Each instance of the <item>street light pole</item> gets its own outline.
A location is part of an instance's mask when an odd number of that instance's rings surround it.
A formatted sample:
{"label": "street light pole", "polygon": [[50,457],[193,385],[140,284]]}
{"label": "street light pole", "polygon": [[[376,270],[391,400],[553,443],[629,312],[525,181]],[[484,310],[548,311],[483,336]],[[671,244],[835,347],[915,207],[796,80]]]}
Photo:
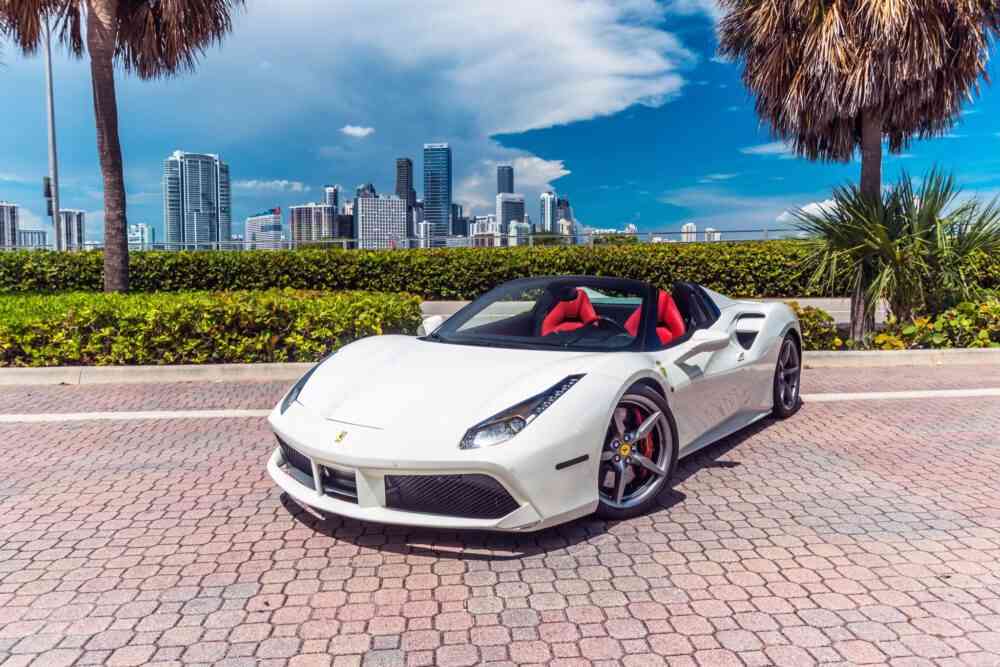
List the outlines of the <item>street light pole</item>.
{"label": "street light pole", "polygon": [[46,80],[46,98],[48,117],[48,135],[49,167],[51,183],[53,232],[55,236],[55,250],[65,250],[65,236],[61,231],[61,217],[59,197],[58,164],[57,155],[52,66],[51,49],[51,36],[48,16],[45,16],[45,38]]}

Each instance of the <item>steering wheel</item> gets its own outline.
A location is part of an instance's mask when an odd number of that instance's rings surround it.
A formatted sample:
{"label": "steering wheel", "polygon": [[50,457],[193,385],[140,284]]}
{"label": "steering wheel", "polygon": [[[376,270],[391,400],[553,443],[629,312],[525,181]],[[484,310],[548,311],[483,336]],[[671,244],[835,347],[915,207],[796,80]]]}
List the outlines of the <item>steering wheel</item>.
{"label": "steering wheel", "polygon": [[627,335],[631,335],[629,331],[621,324],[615,320],[605,316],[598,316],[598,318],[592,321],[592,325],[598,328],[601,328],[603,324],[608,324],[619,332]]}

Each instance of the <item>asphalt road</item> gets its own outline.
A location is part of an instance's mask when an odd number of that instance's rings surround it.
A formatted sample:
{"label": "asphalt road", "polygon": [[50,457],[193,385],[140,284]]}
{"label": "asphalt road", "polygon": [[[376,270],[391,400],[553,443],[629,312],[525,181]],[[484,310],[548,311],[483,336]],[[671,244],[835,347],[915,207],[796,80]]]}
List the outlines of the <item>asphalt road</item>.
{"label": "asphalt road", "polygon": [[[0,387],[0,413],[15,422],[0,424],[0,665],[45,664],[448,665],[492,663],[738,665],[882,664],[998,665],[1000,657],[1000,398],[985,396],[844,400],[844,393],[1000,388],[1000,368],[929,369],[806,370],[803,388],[810,400],[791,421],[762,423],[683,461],[673,488],[649,516],[617,523],[587,519],[537,534],[516,536],[412,530],[336,520],[320,523],[281,497],[263,470],[274,443],[261,417],[199,418],[205,410],[262,409],[276,402],[285,385],[236,383]],[[58,421],[66,412],[184,411],[174,418]]]}

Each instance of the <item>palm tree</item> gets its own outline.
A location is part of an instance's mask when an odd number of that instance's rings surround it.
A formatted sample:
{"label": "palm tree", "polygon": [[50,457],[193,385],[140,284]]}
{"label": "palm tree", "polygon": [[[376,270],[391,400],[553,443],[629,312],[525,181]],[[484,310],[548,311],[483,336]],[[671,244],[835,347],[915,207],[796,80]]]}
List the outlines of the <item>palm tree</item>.
{"label": "palm tree", "polygon": [[886,301],[891,314],[900,322],[908,322],[921,313],[937,314],[961,301],[976,299],[982,290],[967,272],[976,257],[1000,255],[1000,207],[995,200],[984,204],[974,198],[962,199],[952,176],[933,169],[916,191],[908,174],[903,173],[897,183],[872,201],[853,185],[835,189],[832,203],[815,211],[796,211],[796,226],[809,235],[810,254],[804,263],[805,268],[812,271],[811,283],[829,289],[844,275],[848,276],[852,291],[865,284],[868,305]]}
{"label": "palm tree", "polygon": [[97,140],[104,187],[104,286],[106,291],[125,291],[129,289],[126,202],[114,75],[116,62],[145,80],[194,69],[198,57],[207,46],[220,41],[231,30],[231,14],[245,0],[0,0],[0,24],[6,23],[8,32],[23,52],[34,53],[44,36],[44,21],[52,20],[60,39],[74,56],[81,57],[86,49],[90,59]]}
{"label": "palm tree", "polygon": [[[719,0],[727,12],[719,27],[720,52],[723,56],[744,63],[743,81],[756,98],[756,110],[778,137],[787,141],[796,153],[812,160],[849,161],[859,150],[861,158],[860,194],[874,204],[880,199],[883,139],[891,152],[902,152],[913,137],[933,137],[947,132],[958,118],[962,102],[978,91],[978,79],[985,74],[991,39],[1000,32],[1000,2],[989,0]],[[872,322],[865,314],[873,309],[863,302],[867,286],[861,282],[852,294],[851,335],[859,342]]]}

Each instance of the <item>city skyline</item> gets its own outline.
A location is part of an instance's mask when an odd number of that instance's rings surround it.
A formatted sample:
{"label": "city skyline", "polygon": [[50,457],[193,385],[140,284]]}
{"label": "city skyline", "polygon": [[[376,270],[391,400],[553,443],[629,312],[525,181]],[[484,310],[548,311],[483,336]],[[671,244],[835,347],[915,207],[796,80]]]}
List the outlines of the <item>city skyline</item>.
{"label": "city skyline", "polygon": [[[419,182],[422,141],[446,139],[454,150],[453,199],[475,214],[493,209],[498,165],[513,164],[517,174],[515,189],[532,202],[549,188],[570,194],[578,221],[595,228],[636,226],[642,231],[676,230],[686,221],[724,231],[785,225],[785,210],[826,200],[830,187],[857,180],[859,165],[814,163],[796,158],[760,124],[735,64],[715,58],[717,12],[712,2],[642,1],[634,4],[595,0],[587,13],[566,1],[429,8],[412,18],[387,3],[344,3],[331,7],[291,0],[279,6],[261,2],[237,14],[224,47],[209,49],[194,76],[148,82],[122,76],[119,89],[129,222],[161,227],[160,166],[165,155],[176,148],[217,151],[233,166],[234,225],[257,211],[322,198],[322,184],[373,181],[381,192],[394,190],[395,157],[410,156]],[[0,171],[0,198],[22,206],[21,227],[50,229],[38,188],[47,169],[42,59],[5,49],[2,77],[13,102],[0,110],[0,142],[7,150]],[[954,171],[966,192],[988,196],[1000,192],[1000,171],[993,156],[1000,147],[1000,92],[996,84],[983,86],[981,96],[968,102],[959,123],[944,137],[913,142],[902,154],[885,158],[885,181],[892,181],[903,168],[918,177],[934,164]],[[62,206],[86,211],[88,238],[98,240],[102,226],[102,188],[95,147],[88,68],[57,49],[54,55],[56,118],[59,127]],[[414,29],[429,30],[440,23],[459,33],[490,24],[487,42],[413,43]],[[325,81],[335,81],[340,90],[363,90],[364,94],[312,96],[295,105],[245,104],[265,89],[289,99]],[[344,20],[353,25],[380,25],[377,34],[364,36],[341,30],[336,54],[313,50],[307,37]],[[525,33],[516,27],[522,14],[560,26],[566,47],[551,49],[551,36]],[[995,58],[988,69],[997,80]]]}

